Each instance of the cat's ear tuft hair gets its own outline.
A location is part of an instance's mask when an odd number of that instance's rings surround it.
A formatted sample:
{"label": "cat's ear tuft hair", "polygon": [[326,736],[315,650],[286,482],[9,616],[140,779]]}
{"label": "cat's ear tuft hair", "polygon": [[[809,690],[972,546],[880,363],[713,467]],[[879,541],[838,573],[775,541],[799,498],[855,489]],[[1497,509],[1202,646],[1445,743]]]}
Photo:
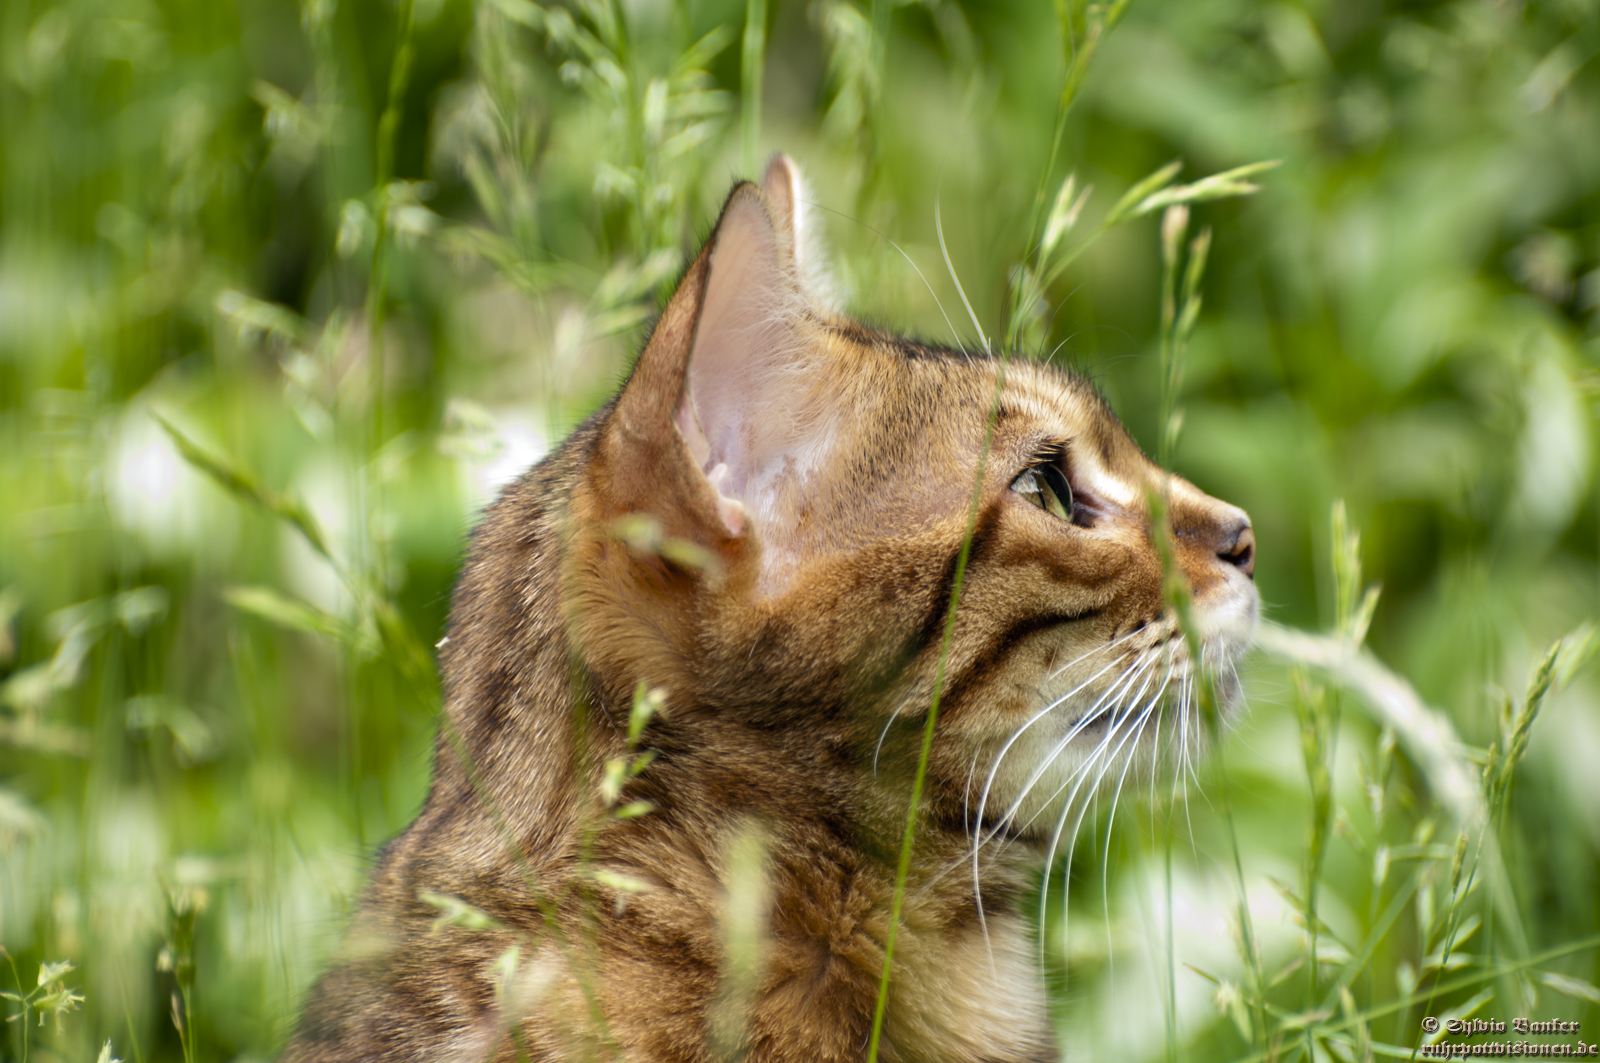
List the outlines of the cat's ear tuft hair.
{"label": "cat's ear tuft hair", "polygon": [[798,165],[787,154],[775,153],[769,161],[762,182],[762,188],[772,205],[774,220],[786,238],[797,276],[814,307],[836,314],[840,307],[835,284],[826,264],[826,247],[804,177]]}

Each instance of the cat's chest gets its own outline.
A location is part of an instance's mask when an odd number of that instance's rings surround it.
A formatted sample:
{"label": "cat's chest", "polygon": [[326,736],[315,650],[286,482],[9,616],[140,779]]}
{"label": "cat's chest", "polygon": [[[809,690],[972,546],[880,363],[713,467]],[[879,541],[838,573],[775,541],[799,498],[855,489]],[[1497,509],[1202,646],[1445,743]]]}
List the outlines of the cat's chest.
{"label": "cat's chest", "polygon": [[975,924],[955,931],[903,933],[897,945],[890,1005],[884,1032],[898,1059],[984,1061],[988,1063],[1054,1060],[1057,1056],[1037,960],[1037,948],[1020,918],[1007,914],[989,918],[986,927]]}

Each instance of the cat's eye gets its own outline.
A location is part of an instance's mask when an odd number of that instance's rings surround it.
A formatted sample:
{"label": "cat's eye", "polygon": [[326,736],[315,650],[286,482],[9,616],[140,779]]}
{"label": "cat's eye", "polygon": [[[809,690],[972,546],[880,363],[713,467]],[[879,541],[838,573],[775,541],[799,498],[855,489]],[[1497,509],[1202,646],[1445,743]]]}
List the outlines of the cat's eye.
{"label": "cat's eye", "polygon": [[1047,462],[1025,470],[1012,484],[1012,489],[1025,499],[1042,509],[1069,522],[1073,520],[1073,494],[1065,476],[1053,462]]}

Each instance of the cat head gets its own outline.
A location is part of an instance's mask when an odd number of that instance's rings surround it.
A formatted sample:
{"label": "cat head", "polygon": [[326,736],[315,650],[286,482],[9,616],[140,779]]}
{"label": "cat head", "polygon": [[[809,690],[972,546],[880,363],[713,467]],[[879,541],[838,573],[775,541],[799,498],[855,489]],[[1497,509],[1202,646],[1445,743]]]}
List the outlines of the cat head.
{"label": "cat head", "polygon": [[665,689],[675,726],[701,729],[705,743],[738,743],[869,772],[881,758],[911,755],[936,688],[942,695],[930,769],[935,803],[1021,835],[1047,835],[1058,814],[1134,758],[1189,745],[1200,733],[1189,653],[1165,592],[1168,574],[1150,518],[1152,494],[1164,499],[1173,564],[1191,590],[1193,615],[1226,712],[1238,699],[1231,665],[1247,644],[1257,613],[1253,534],[1246,514],[1152,464],[1087,380],[1038,361],[932,347],[865,326],[830,310],[812,281],[817,265],[798,169],[778,155],[760,185],[741,183],[731,193],[714,231],[667,305],[619,398],[602,416],[573,496],[567,618],[592,680],[612,704],[623,704],[640,679]]}

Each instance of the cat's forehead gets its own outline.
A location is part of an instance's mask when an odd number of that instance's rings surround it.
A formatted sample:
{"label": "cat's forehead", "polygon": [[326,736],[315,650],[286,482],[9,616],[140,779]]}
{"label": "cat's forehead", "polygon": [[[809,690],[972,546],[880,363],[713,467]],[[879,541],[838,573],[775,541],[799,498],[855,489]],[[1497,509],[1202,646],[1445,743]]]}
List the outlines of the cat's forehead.
{"label": "cat's forehead", "polygon": [[[992,409],[996,396],[995,382],[999,381],[999,422],[1016,430],[1044,433],[1060,444],[1092,449],[1106,465],[1144,457],[1124,429],[1111,407],[1090,379],[1077,372],[1023,357],[1003,358],[985,352],[950,349],[893,336],[894,347],[908,369],[936,376],[933,387],[961,392],[965,405]],[[954,389],[952,377],[962,380]]]}
{"label": "cat's forehead", "polygon": [[1069,456],[1074,479],[1102,499],[1127,507],[1137,504],[1150,464],[1093,384],[1078,374],[1033,362],[1018,362],[1006,367],[1001,400],[1001,418],[1033,430],[1054,433]]}
{"label": "cat's forehead", "polygon": [[[955,348],[903,336],[844,318],[828,321],[828,331],[846,348],[887,350],[904,371],[933,378],[942,386],[949,386],[955,378],[965,378],[968,390],[985,393],[992,402],[996,374],[1003,376],[1002,403],[1014,413],[1044,419],[1070,417],[1075,421],[1098,422],[1120,431],[1120,422],[1092,382],[1080,373],[1023,357],[1003,358],[986,351]],[[853,360],[854,356],[844,352],[844,357]]]}
{"label": "cat's forehead", "polygon": [[[1080,373],[1022,356],[1005,358],[980,350],[964,350],[924,342],[839,317],[827,323],[834,371],[828,384],[853,393],[860,410],[875,409],[878,413],[855,424],[875,452],[903,441],[893,438],[911,430],[936,446],[955,444],[955,452],[981,447],[985,439],[1020,461],[1053,449],[1068,453],[1075,473],[1093,482],[1101,497],[1129,505],[1140,495],[1151,465],[1092,382]],[[987,424],[996,416],[995,433],[991,438]]]}
{"label": "cat's forehead", "polygon": [[1041,425],[1053,425],[1064,437],[1063,441],[1089,445],[1106,452],[1105,457],[1110,461],[1114,449],[1126,438],[1119,421],[1104,398],[1088,379],[1076,373],[1053,366],[1022,359],[1015,359],[994,370],[1002,376],[1000,403],[1001,417]]}
{"label": "cat's forehead", "polygon": [[1077,372],[1022,357],[1006,359],[979,352],[936,347],[895,337],[893,342],[904,370],[923,377],[939,405],[970,422],[965,429],[982,431],[990,415],[996,416],[996,434],[991,442],[1023,459],[1057,449],[1069,455],[1074,477],[1104,500],[1131,506],[1138,501],[1152,466],[1093,383]]}

